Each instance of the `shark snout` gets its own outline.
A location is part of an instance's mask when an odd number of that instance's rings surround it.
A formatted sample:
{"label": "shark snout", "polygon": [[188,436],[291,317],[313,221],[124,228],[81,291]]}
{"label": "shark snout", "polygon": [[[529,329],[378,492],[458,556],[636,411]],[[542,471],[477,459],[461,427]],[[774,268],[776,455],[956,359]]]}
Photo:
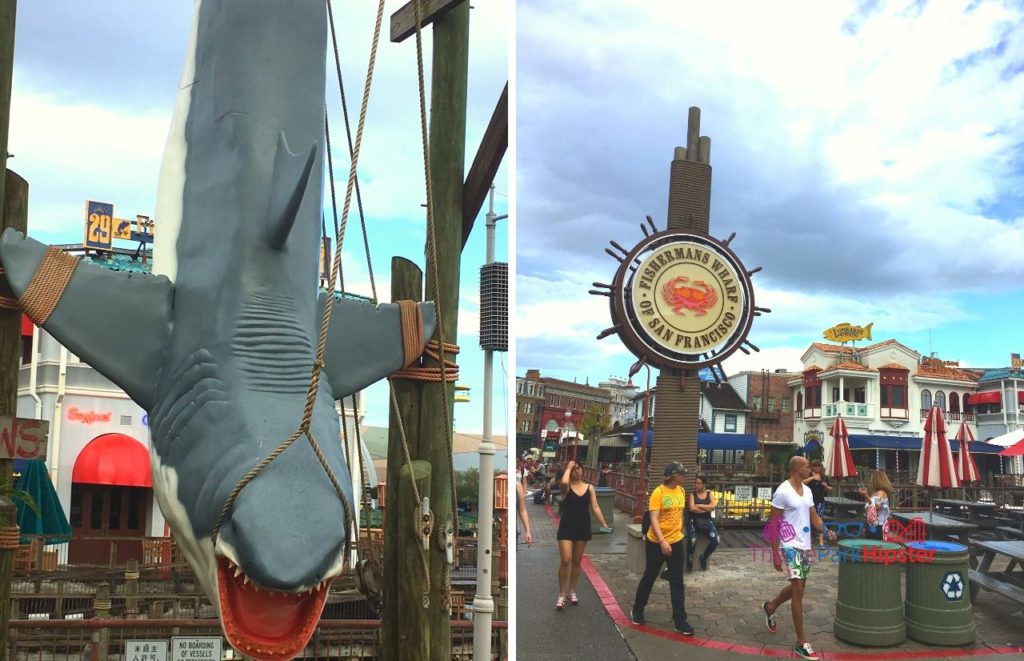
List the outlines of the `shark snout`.
{"label": "shark snout", "polygon": [[257,587],[288,592],[294,592],[314,588],[324,580],[336,576],[342,568],[343,553],[347,537],[347,519],[342,501],[322,466],[308,466],[306,471],[291,469],[285,465],[275,467],[273,462],[239,493],[229,520],[222,526],[218,548]]}

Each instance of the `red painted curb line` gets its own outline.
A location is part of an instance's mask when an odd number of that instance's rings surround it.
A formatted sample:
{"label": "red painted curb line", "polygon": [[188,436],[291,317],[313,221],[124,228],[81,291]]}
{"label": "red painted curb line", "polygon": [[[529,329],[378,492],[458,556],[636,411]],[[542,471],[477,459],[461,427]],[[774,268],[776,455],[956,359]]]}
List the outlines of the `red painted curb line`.
{"label": "red painted curb line", "polygon": [[[664,639],[695,646],[750,655],[774,657],[794,657],[793,650],[785,648],[758,647],[671,632],[633,623],[626,614],[596,568],[585,554],[581,563],[581,569],[587,577],[613,622],[619,627],[627,628]],[[890,652],[839,653],[825,652],[818,653],[821,659],[831,661],[859,661],[909,659],[936,657],[967,657],[1024,653],[1024,647],[1005,647],[995,648],[986,644],[984,648],[961,649],[955,648],[940,648],[924,651]],[[544,507],[551,520],[557,524],[559,519],[550,504],[545,503]]]}

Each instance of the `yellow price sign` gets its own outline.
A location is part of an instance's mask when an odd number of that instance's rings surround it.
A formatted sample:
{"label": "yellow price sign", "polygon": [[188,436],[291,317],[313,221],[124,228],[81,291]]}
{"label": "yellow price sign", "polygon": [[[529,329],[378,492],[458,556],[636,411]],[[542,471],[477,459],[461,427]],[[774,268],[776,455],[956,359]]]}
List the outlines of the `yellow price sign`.
{"label": "yellow price sign", "polygon": [[107,250],[111,249],[113,234],[113,204],[91,201],[87,201],[85,217],[85,247]]}

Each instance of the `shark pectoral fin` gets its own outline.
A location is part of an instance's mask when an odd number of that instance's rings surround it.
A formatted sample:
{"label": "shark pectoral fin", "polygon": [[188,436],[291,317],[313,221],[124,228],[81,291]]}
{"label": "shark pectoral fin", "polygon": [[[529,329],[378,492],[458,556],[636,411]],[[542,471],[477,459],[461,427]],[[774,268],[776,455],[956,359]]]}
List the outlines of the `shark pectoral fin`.
{"label": "shark pectoral fin", "polygon": [[[341,399],[401,369],[406,364],[400,306],[396,304],[381,304],[338,298],[334,303],[325,351],[325,371],[335,399]],[[420,352],[436,329],[436,317],[434,303],[418,303],[422,329],[416,340]],[[321,313],[325,300],[325,295],[320,296]]]}
{"label": "shark pectoral fin", "polygon": [[[74,269],[59,300],[43,322],[42,327],[76,355],[119,386],[143,408],[148,410],[154,402],[154,385],[162,354],[166,350],[170,329],[173,284],[165,277],[139,273],[117,272],[95,265],[80,262]],[[25,295],[47,251],[47,246],[8,228],[0,237],[0,257],[13,291],[24,304]],[[36,281],[33,290],[42,285]]]}
{"label": "shark pectoral fin", "polygon": [[308,185],[318,151],[317,143],[312,143],[305,153],[295,154],[290,151],[284,134],[282,131],[278,137],[267,215],[270,241],[271,246],[278,250],[282,249],[292,229]]}

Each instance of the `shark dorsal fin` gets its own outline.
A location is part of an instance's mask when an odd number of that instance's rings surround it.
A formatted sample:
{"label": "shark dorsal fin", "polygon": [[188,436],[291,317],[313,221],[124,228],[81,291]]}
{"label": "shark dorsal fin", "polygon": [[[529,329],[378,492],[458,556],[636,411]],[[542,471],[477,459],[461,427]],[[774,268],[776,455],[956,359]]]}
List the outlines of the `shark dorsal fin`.
{"label": "shark dorsal fin", "polygon": [[304,154],[295,154],[290,151],[284,133],[280,132],[278,139],[267,215],[270,245],[277,250],[282,249],[292,229],[309,181],[317,155],[317,145],[314,141]]}

